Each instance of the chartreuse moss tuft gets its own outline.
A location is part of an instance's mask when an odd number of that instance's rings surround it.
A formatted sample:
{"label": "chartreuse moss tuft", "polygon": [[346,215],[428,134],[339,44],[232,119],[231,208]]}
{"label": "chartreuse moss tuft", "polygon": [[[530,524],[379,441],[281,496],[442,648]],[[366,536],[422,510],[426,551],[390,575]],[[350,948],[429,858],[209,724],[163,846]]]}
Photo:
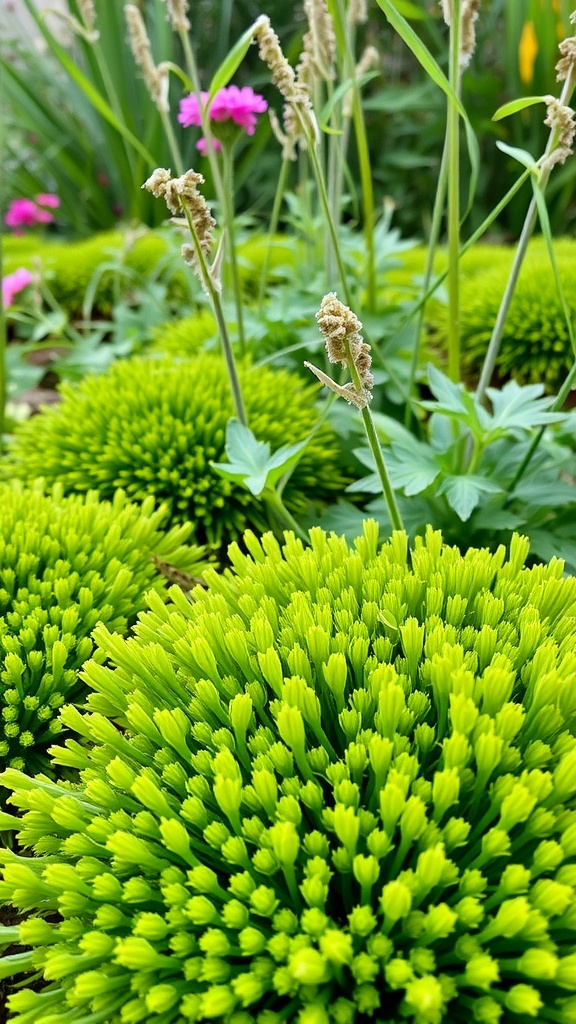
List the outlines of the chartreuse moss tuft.
{"label": "chartreuse moss tuft", "polygon": [[354,548],[316,528],[309,549],[289,534],[283,547],[271,536],[245,538],[250,557],[232,546],[233,571],[209,575],[210,591],[195,591],[192,604],[177,592],[172,607],[153,596],[133,638],[125,641],[98,627],[99,654],[111,667],[91,662],[84,673],[92,690],[85,715],[66,707],[63,722],[90,742],[83,747],[72,741],[54,751],[55,763],[81,769],[81,785],[53,784],[8,770],[1,778],[23,820],[1,818],[38,857],[4,851],[0,897],[31,917],[3,934],[5,943],[21,943],[1,962],[4,976],[38,971],[47,982],[40,991],[20,987],[9,1000],[14,1024],[53,1024],[221,1021],[225,1024],[401,1024],[523,1024],[530,1020],[570,1024],[576,1019],[576,580],[562,578],[561,562],[524,569],[527,542],[515,537],[509,553],[451,549],[431,530],[408,557],[406,538],[398,533],[379,551],[376,525],[369,521]]}
{"label": "chartreuse moss tuft", "polygon": [[[129,236],[117,231],[99,233],[90,238],[71,242],[56,240],[39,240],[31,235],[4,238],[6,270],[11,270],[23,265],[36,273],[39,264],[57,301],[72,315],[81,313],[86,291],[97,273],[99,274],[94,300],[95,308],[102,312],[108,312],[114,303],[116,273],[109,265],[115,263],[139,274],[151,274],[160,267],[168,269],[170,258],[170,242],[162,232],[151,231]],[[181,262],[175,270],[170,262],[170,290],[175,297],[186,297],[187,291]],[[108,265],[104,272],[99,270],[104,264]]]}
{"label": "chartreuse moss tuft", "polygon": [[192,356],[196,354],[210,341],[215,341],[218,336],[218,330],[214,316],[207,309],[200,309],[193,315],[184,318],[168,321],[153,330],[150,351],[179,356]]}
{"label": "chartreuse moss tuft", "polygon": [[[26,481],[42,475],[49,481],[59,481],[67,492],[83,492],[95,487],[105,499],[121,486],[133,500],[141,500],[150,494],[168,506],[172,521],[192,521],[197,539],[220,545],[238,536],[247,525],[264,528],[261,501],[236,484],[217,475],[210,463],[225,461],[225,429],[233,409],[224,361],[220,355],[204,353],[186,361],[136,359],[118,362],[105,373],[85,379],[79,386],[62,388],[63,401],[26,422],[16,432],[7,471]],[[318,413],[314,406],[315,388],[289,372],[247,366],[240,374],[249,425],[257,440],[269,442],[272,450],[304,440],[317,423]],[[313,436],[284,490],[284,500],[292,512],[306,511],[308,501],[320,502],[341,493],[344,483],[338,468],[338,447],[333,429],[324,424]]]}
{"label": "chartreuse moss tuft", "polygon": [[182,527],[164,535],[161,529],[165,516],[164,510],[154,511],[151,498],[141,508],[128,504],[125,494],[117,493],[112,502],[99,503],[94,493],[81,497],[64,498],[58,486],[51,495],[4,485],[0,486],[0,767],[10,766],[31,772],[48,769],[50,763],[45,750],[62,728],[57,716],[60,706],[83,695],[86,687],[79,679],[79,670],[95,649],[90,633],[99,622],[123,634],[144,605],[144,594],[152,587],[159,591],[166,590],[166,580],[157,569],[153,556],[187,573],[202,571],[201,549],[184,546],[189,529]]}
{"label": "chartreuse moss tuft", "polygon": [[[496,367],[500,378],[512,377],[520,382],[545,382],[548,390],[557,391],[574,361],[569,332],[546,247],[541,239],[531,245],[522,268],[507,317]],[[491,261],[484,266],[479,263],[474,273],[465,273],[462,283],[460,320],[463,358],[470,371],[477,372],[484,359],[512,263],[514,249],[502,247],[485,247]],[[561,239],[555,246],[558,269],[573,323],[576,317],[573,282],[576,253],[575,240]],[[447,336],[447,307],[433,302],[428,311],[431,343],[444,349]],[[467,267],[466,255],[462,266]]]}

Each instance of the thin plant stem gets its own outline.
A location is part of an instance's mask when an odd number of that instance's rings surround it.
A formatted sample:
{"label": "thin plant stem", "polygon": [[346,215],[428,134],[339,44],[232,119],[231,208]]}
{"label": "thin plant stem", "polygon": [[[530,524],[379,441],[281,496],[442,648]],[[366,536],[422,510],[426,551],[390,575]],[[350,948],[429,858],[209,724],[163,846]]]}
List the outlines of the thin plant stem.
{"label": "thin plant stem", "polygon": [[[408,383],[408,393],[412,395],[419,363],[424,322],[425,309],[432,276],[434,260],[439,237],[446,197],[448,169],[448,143],[446,138],[443,150],[432,217],[422,291],[423,297],[419,305]],[[407,402],[405,413],[405,425],[409,427],[412,419],[411,408],[411,403]]]}
{"label": "thin plant stem", "polygon": [[353,304],[340,248],[337,229],[330,209],[330,205],[325,182],[314,139],[311,132],[302,118],[301,123],[306,133],[308,146],[308,153],[316,181],[320,200],[327,223],[346,304],[351,308]]}
{"label": "thin plant stem", "polygon": [[216,286],[198,239],[191,214],[185,204],[183,208],[191,234],[202,282],[209,296],[220,335],[234,404],[237,418],[244,426],[248,425],[242,392],[231,342],[226,323],[219,290]]}
{"label": "thin plant stem", "polygon": [[183,48],[188,73],[198,100],[198,106],[202,123],[202,129],[206,142],[206,154],[209,162],[217,198],[223,210],[225,203],[225,189],[214,147],[209,115],[202,100],[200,79],[195,57],[188,34],[184,31],[179,33]]}
{"label": "thin plant stem", "polygon": [[[528,450],[514,477],[507,490],[511,497],[518,485],[530,463],[538,447],[547,427],[542,426],[534,437]],[[576,382],[576,360],[572,366],[556,398],[551,407],[551,411],[560,411],[563,407],[566,400],[569,394]]]}
{"label": "thin plant stem", "polygon": [[241,356],[245,355],[246,345],[243,321],[241,285],[236,255],[234,197],[233,175],[234,171],[233,160],[233,146],[224,143],[222,148],[223,164],[224,197],[223,220],[226,231],[226,246],[229,258],[236,315],[238,336]]}
{"label": "thin plant stem", "polygon": [[171,154],[178,176],[183,175],[185,170],[184,164],[174,130],[167,111],[161,110],[159,111],[162,123],[169,146]]}
{"label": "thin plant stem", "polygon": [[[529,178],[532,172],[527,168],[520,176],[514,184],[477,229],[469,237],[461,246],[459,252],[460,258],[481,238]],[[434,294],[438,288],[446,279],[449,270],[444,270],[435,277],[428,289],[412,307],[407,315],[401,320],[398,330],[402,330],[420,310],[423,304],[427,302]]]}
{"label": "thin plant stem", "polygon": [[[404,531],[404,526],[386,466],[383,454],[369,406],[365,405],[360,410],[366,435],[375,463],[378,475],[380,479],[393,530]],[[364,390],[359,374],[352,355],[349,339],[345,338],[346,362],[358,394],[362,394]]]}
{"label": "thin plant stem", "polygon": [[309,543],[309,537],[295,519],[286,507],[281,497],[276,490],[265,492],[262,496],[264,501],[267,506],[285,526],[294,531],[296,535],[307,544]]}
{"label": "thin plant stem", "polygon": [[[486,354],[476,393],[477,400],[482,402],[493,373],[500,347],[507,316],[523,262],[537,219],[537,198],[533,196],[526,216],[513,263]],[[539,183],[540,190],[544,193],[550,177],[551,167],[546,165],[546,160],[558,145],[558,129],[552,129],[548,141],[543,158],[544,164],[541,171]],[[569,102],[576,83],[573,69],[571,70],[564,83],[559,102],[564,105]]]}
{"label": "thin plant stem", "polygon": [[368,407],[363,407],[361,411],[365,432],[375,461],[376,467],[382,486],[393,530],[404,531],[404,526],[387,470],[372,416]]}
{"label": "thin plant stem", "polygon": [[273,239],[277,232],[282,204],[286,188],[288,172],[291,161],[286,158],[283,158],[278,178],[268,230],[266,251],[261,273],[258,295],[258,306],[260,314],[262,314],[265,295],[270,264]]}
{"label": "thin plant stem", "polygon": [[[447,123],[448,174],[447,186],[448,190],[447,218],[448,226],[448,375],[454,382],[460,379],[460,292],[459,269],[460,243],[460,146],[460,116],[456,103],[448,98]],[[460,88],[460,41],[461,7],[460,0],[453,0],[450,30],[449,79],[453,90],[458,96]]]}
{"label": "thin plant stem", "polygon": [[[376,313],[376,262],[374,236],[375,214],[373,183],[368,142],[359,86],[356,74],[356,64],[354,55],[355,41],[355,26],[345,17],[345,10],[341,2],[330,3],[330,9],[339,41],[343,51],[343,70],[345,78],[352,80],[352,121],[354,129],[359,166],[363,228],[366,250],[366,271],[367,301],[369,312]],[[332,206],[334,221],[338,220],[341,200],[342,184],[342,173],[340,172],[333,198]],[[341,135],[340,165],[342,169],[346,160],[346,150],[349,138],[349,119],[348,130]]]}

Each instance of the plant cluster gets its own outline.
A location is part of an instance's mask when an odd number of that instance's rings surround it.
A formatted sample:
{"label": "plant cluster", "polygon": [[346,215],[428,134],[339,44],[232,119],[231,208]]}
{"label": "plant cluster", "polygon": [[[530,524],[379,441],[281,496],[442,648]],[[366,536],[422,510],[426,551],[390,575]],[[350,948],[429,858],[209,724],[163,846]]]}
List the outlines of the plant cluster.
{"label": "plant cluster", "polygon": [[[211,463],[223,460],[226,424],[233,411],[224,361],[218,354],[203,353],[179,363],[169,359],[133,359],[115,363],[105,374],[86,378],[78,387],[63,386],[61,402],[18,426],[6,462],[9,473],[27,482],[42,474],[49,483],[58,481],[67,493],[97,489],[102,498],[110,498],[118,486],[124,489],[131,500],[142,500],[150,495],[169,509],[170,522],[192,522],[196,540],[219,546],[240,535],[247,525],[262,528],[265,524],[264,512],[255,497],[213,471]],[[318,427],[313,388],[288,372],[247,366],[239,371],[252,432],[275,448],[311,437],[285,487],[285,500],[291,511],[305,513],[309,503],[324,502],[341,491],[345,483],[338,467],[338,448],[335,433],[327,424]]]}
{"label": "plant cluster", "polygon": [[100,653],[113,667],[90,663],[84,672],[91,687],[87,714],[66,707],[62,720],[89,745],[71,740],[53,752],[56,764],[80,769],[81,786],[49,785],[9,769],[0,779],[15,790],[10,801],[24,817],[0,816],[36,858],[5,851],[1,896],[32,915],[0,936],[31,948],[4,957],[4,975],[37,969],[48,983],[39,993],[25,988],[9,998],[15,1024],[42,1024],[95,1017],[116,1024],[146,1020],[274,1024],[351,1024],[372,1019],[426,1023],[536,1019],[568,1024],[574,1020],[576,858],[574,701],[576,580],[562,578],[562,563],[523,569],[528,544],[516,537],[508,553],[471,549],[463,556],[432,531],[408,553],[406,536],[397,533],[379,550],[377,525],[369,521],[353,548],[314,529],[308,549],[288,534],[283,548],[271,535],[245,537],[251,556],[232,549],[233,572],[210,576],[210,589],[168,606],[153,598],[132,639],[123,641],[101,626],[97,632]]}
{"label": "plant cluster", "polygon": [[59,486],[45,494],[38,486],[28,489],[4,484],[0,486],[0,764],[33,772],[50,770],[47,748],[62,728],[57,712],[64,703],[80,700],[86,689],[79,677],[80,668],[93,653],[92,631],[98,623],[106,623],[110,629],[123,635],[144,606],[144,594],[151,588],[163,593],[168,583],[156,566],[167,562],[183,573],[199,574],[204,566],[201,549],[185,545],[191,528],[183,526],[164,532],[165,509],[155,509],[151,498],[138,507],[128,503],[125,495],[118,491],[111,502],[99,502],[95,493],[65,498]]}

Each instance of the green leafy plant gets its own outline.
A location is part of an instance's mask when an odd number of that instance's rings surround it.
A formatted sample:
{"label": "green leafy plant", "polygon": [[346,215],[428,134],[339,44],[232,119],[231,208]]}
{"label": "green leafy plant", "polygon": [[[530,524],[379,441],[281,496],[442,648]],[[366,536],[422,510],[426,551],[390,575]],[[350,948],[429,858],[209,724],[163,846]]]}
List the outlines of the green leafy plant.
{"label": "green leafy plant", "polygon": [[[576,546],[567,526],[576,514],[576,491],[572,482],[576,462],[569,438],[573,431],[573,414],[554,412],[552,397],[543,397],[543,385],[520,386],[511,380],[501,389],[488,389],[489,408],[485,407],[461,385],[454,384],[437,369],[429,365],[426,378],[434,400],[419,403],[430,415],[420,438],[389,417],[375,414],[376,423],[385,447],[386,464],[401,503],[402,512],[411,534],[423,533],[431,520],[440,527],[449,541],[464,549],[471,544],[485,544],[491,547],[520,530],[529,536],[533,553],[545,559],[564,556],[571,570],[576,569]],[[357,448],[354,455],[373,472],[347,486],[348,493],[380,493],[380,482],[369,448]],[[517,475],[531,445],[536,427],[550,430],[525,474]],[[380,503],[369,505],[369,511],[387,522]],[[351,508],[348,529],[356,529],[357,510]]]}
{"label": "green leafy plant", "polygon": [[[239,534],[249,524],[260,528],[266,524],[261,504],[246,490],[218,476],[210,464],[223,460],[226,424],[233,411],[224,361],[220,355],[204,353],[181,363],[166,359],[135,359],[118,362],[102,375],[87,378],[78,387],[63,386],[61,403],[17,427],[5,471],[27,481],[41,474],[50,482],[60,481],[66,492],[82,492],[95,488],[106,498],[118,487],[124,488],[131,499],[140,500],[150,494],[167,505],[172,522],[192,521],[196,539],[220,546]],[[289,372],[246,366],[240,372],[250,427],[257,440],[268,442],[274,450],[287,443],[298,443],[311,431],[319,417],[314,407],[314,389]],[[314,435],[287,484],[284,497],[288,508],[292,513],[305,512],[309,503],[322,503],[342,489],[344,482],[338,467],[338,447],[333,429],[324,424]]]}
{"label": "green leafy plant", "polygon": [[64,703],[79,701],[86,690],[78,674],[94,650],[91,632],[100,621],[122,635],[144,606],[144,594],[151,588],[162,594],[168,583],[157,567],[167,563],[180,572],[198,575],[205,566],[201,549],[185,545],[191,528],[180,527],[164,533],[165,509],[155,509],[151,497],[140,507],[129,504],[124,494],[119,491],[111,502],[98,502],[96,495],[64,497],[58,485],[47,495],[38,487],[29,490],[4,484],[0,488],[0,765],[24,768],[29,772],[51,770],[46,750],[61,728],[57,712]]}
{"label": "green leafy plant", "polygon": [[250,557],[231,547],[234,571],[209,575],[209,591],[195,590],[192,604],[175,592],[171,608],[154,597],[130,641],[97,628],[99,650],[113,665],[88,665],[88,713],[64,708],[62,720],[89,744],[70,741],[53,751],[56,764],[81,770],[81,785],[51,785],[9,769],[0,778],[22,818],[3,812],[0,819],[36,857],[2,851],[1,899],[31,914],[26,921],[0,930],[0,941],[24,946],[4,955],[1,971],[5,977],[33,971],[47,980],[40,992],[21,987],[8,1000],[15,1024],[75,1024],[93,1016],[114,1024],[147,1019],[270,1024],[355,1024],[372,1019],[425,1023],[537,1019],[570,1024],[574,1015],[576,866],[574,696],[576,579],[562,579],[562,562],[524,570],[528,544],[515,537],[509,551],[470,550],[463,556],[432,531],[409,552],[400,532],[379,550],[377,525],[369,522],[353,547],[316,529],[307,548],[289,534],[282,548],[273,536],[246,536]]}

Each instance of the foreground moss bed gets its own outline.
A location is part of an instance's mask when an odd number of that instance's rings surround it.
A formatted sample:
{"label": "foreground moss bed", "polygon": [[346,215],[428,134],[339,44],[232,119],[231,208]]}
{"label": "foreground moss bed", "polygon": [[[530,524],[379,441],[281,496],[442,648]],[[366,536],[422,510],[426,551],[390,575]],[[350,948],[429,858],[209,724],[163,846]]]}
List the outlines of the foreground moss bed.
{"label": "foreground moss bed", "polygon": [[46,749],[62,729],[57,710],[66,702],[81,699],[85,688],[79,678],[80,667],[95,652],[91,633],[99,621],[124,634],[145,605],[144,595],[151,587],[165,593],[168,584],[153,560],[167,561],[181,572],[199,573],[205,565],[201,549],[185,544],[191,528],[184,525],[164,533],[165,509],[155,510],[152,498],[140,506],[129,504],[124,493],[118,492],[111,502],[98,502],[96,493],[65,498],[57,485],[48,495],[38,486],[32,489],[0,484],[0,767],[24,768],[31,773],[50,768]]}
{"label": "foreground moss bed", "polygon": [[509,550],[457,552],[431,531],[408,558],[406,538],[398,534],[379,551],[374,522],[354,546],[314,529],[310,549],[288,535],[283,549],[271,535],[244,538],[251,555],[231,549],[233,568],[222,576],[209,572],[210,591],[195,590],[192,603],[174,589],[172,608],[153,595],[132,639],[124,640],[99,626],[96,640],[110,667],[91,662],[84,672],[91,691],[86,714],[68,706],[62,720],[80,736],[55,751],[55,762],[81,771],[81,785],[54,784],[9,770],[0,778],[24,820],[0,816],[37,858],[4,851],[0,898],[33,916],[0,933],[0,941],[30,947],[3,958],[4,976],[38,969],[49,984],[40,992],[22,988],[9,1000],[15,1024],[223,1021],[227,1024],[313,1024],[519,1022],[532,1019],[569,1024],[576,1019],[576,737],[576,580],[562,577],[562,563],[523,569],[528,544],[516,537]]}

